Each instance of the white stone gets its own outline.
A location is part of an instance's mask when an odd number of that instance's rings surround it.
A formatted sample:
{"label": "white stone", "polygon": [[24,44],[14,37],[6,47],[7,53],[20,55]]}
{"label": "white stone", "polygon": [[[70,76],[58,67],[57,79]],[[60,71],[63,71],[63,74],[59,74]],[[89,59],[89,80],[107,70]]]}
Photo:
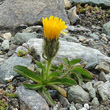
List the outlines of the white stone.
{"label": "white stone", "polygon": [[89,108],[89,104],[85,103],[87,104],[84,104],[84,107],[88,110],[89,110],[90,106]]}
{"label": "white stone", "polygon": [[68,0],[64,0],[65,8],[70,8],[72,5],[70,1]]}
{"label": "white stone", "polygon": [[82,108],[78,110],[88,110],[84,107]]}
{"label": "white stone", "polygon": [[[110,62],[110,57],[108,57],[106,56],[96,49],[93,49],[89,47],[82,46],[81,44],[77,43],[64,41],[60,41],[60,47],[58,52],[54,60],[54,63],[57,63],[62,61],[61,59],[64,57],[66,57],[70,59],[80,58],[81,59],[87,62],[87,66],[88,64],[93,62],[93,59],[97,60],[98,65],[100,62],[105,62],[109,64]],[[42,55],[42,46],[43,40],[41,39],[35,38],[37,39],[32,39],[27,42],[27,43],[29,46],[30,47],[34,47],[39,55],[41,56],[41,60],[43,60]]]}
{"label": "white stone", "polygon": [[3,50],[9,50],[9,41],[7,40],[5,40],[3,41],[1,46]]}
{"label": "white stone", "polygon": [[5,33],[1,35],[1,36],[7,40],[10,40],[12,36],[13,35],[9,32],[7,33]]}

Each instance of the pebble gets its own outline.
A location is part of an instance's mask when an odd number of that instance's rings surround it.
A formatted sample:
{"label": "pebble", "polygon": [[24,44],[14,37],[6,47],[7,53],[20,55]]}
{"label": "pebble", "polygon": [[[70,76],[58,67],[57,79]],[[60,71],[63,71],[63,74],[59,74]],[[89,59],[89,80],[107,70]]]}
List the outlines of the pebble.
{"label": "pebble", "polygon": [[102,71],[101,71],[98,78],[100,82],[101,81],[106,82],[107,81],[106,78],[105,73]]}
{"label": "pebble", "polygon": [[94,87],[96,90],[96,92],[99,85],[105,83],[102,81],[98,81],[94,83]]}
{"label": "pebble", "polygon": [[10,40],[12,36],[13,35],[9,32],[7,33],[5,33],[1,35],[1,36],[7,40]]}
{"label": "pebble", "polygon": [[105,83],[98,85],[98,92],[103,101],[109,101],[110,95],[110,82],[108,81],[105,82]]}
{"label": "pebble", "polygon": [[4,54],[2,53],[4,52],[0,51],[0,55]]}
{"label": "pebble", "polygon": [[72,5],[70,1],[68,0],[64,0],[65,6],[65,8],[70,8]]}
{"label": "pebble", "polygon": [[68,17],[71,23],[72,24],[76,23],[79,19],[79,15],[77,15],[76,10],[76,6],[72,7],[72,8],[68,10]]}
{"label": "pebble", "polygon": [[96,92],[94,88],[93,87],[91,82],[87,82],[84,86],[83,84],[83,88],[87,90],[88,90],[89,93],[91,97],[92,98],[96,97]]}
{"label": "pebble", "polygon": [[82,104],[78,103],[76,103],[75,106],[77,110],[81,109],[83,107]]}
{"label": "pebble", "polygon": [[99,102],[97,97],[95,97],[94,99],[93,97],[92,104],[95,106],[99,106]]}
{"label": "pebble", "polygon": [[99,36],[97,34],[93,33],[89,35],[91,36],[89,37],[91,37],[96,40],[99,40]]}
{"label": "pebble", "polygon": [[28,41],[29,39],[36,38],[37,34],[36,36],[36,32],[30,33],[25,33],[27,32],[19,33],[20,32],[16,33],[16,35],[14,37],[14,43],[19,45],[24,43]]}
{"label": "pebble", "polygon": [[69,107],[70,105],[70,104],[67,98],[66,98],[61,95],[59,95],[59,99],[58,97],[59,101],[63,107]]}
{"label": "pebble", "polygon": [[87,104],[84,104],[84,107],[88,110],[89,110],[90,106],[89,108],[89,104],[85,103]]}
{"label": "pebble", "polygon": [[109,73],[110,72],[110,68],[108,64],[105,62],[100,62],[95,68],[95,69],[106,72],[107,73]]}
{"label": "pebble", "polygon": [[75,106],[72,104],[69,109],[70,110],[76,110]]}
{"label": "pebble", "polygon": [[105,75],[106,79],[106,80],[110,82],[110,73]]}
{"label": "pebble", "polygon": [[3,51],[4,50],[5,52],[5,50],[9,50],[9,41],[8,40],[4,40],[1,45]]}
{"label": "pebble", "polygon": [[88,110],[84,107],[82,108],[78,110]]}
{"label": "pebble", "polygon": [[86,40],[85,36],[78,36],[79,40],[79,41],[84,42]]}
{"label": "pebble", "polygon": [[72,102],[79,103],[84,103],[89,101],[90,99],[89,93],[84,90],[81,86],[77,85],[78,86],[74,85],[70,87],[68,91],[68,99],[70,102],[74,101]]}

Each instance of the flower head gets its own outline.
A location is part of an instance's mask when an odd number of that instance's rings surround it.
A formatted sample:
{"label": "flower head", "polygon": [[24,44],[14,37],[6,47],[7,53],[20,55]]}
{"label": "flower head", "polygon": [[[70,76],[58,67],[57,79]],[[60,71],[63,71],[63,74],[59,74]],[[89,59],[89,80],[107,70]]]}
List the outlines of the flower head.
{"label": "flower head", "polygon": [[60,36],[59,35],[63,29],[67,28],[67,26],[66,26],[64,21],[61,20],[63,19],[60,19],[57,17],[50,16],[49,19],[47,17],[42,19],[43,24],[44,28],[44,36],[47,40],[51,40],[56,39]]}

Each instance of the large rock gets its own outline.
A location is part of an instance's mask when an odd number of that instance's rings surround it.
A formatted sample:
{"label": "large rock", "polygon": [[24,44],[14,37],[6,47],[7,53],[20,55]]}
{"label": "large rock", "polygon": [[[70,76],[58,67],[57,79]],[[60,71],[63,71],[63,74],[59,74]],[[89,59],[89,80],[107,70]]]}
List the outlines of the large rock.
{"label": "large rock", "polygon": [[104,33],[110,36],[110,22],[108,22],[103,25],[103,29]]}
{"label": "large rock", "polygon": [[32,90],[25,89],[23,86],[21,86],[17,88],[17,91],[16,91],[20,100],[20,110],[49,110],[48,104],[46,103],[45,99],[42,98],[36,91]]}
{"label": "large rock", "polygon": [[83,88],[78,85],[77,86],[73,86],[69,88],[68,93],[68,100],[72,102],[72,101],[76,103],[85,103],[89,101],[90,99],[89,95]]}
{"label": "large rock", "polygon": [[15,27],[20,25],[23,24],[31,25],[36,24],[40,22],[41,22],[43,16],[44,17],[48,17],[52,15],[57,16],[61,18],[67,23],[69,23],[69,19],[68,21],[67,17],[64,7],[64,1],[62,0],[8,0],[4,1],[4,3],[0,5],[0,27],[8,27],[15,28]]}
{"label": "large rock", "polygon": [[[110,58],[104,55],[99,51],[97,49],[93,49],[89,47],[82,46],[82,45],[77,43],[64,41],[60,41],[60,47],[58,52],[54,60],[54,63],[57,63],[62,61],[61,59],[64,57],[66,57],[70,59],[74,59],[79,58],[87,62],[87,65],[88,67],[93,66],[89,64],[94,64],[94,60],[96,61],[95,64],[97,63],[98,64],[101,62],[106,62],[109,66],[110,62]],[[33,47],[36,49],[37,53],[41,56],[41,60],[43,60],[42,55],[42,46],[43,40],[41,39],[35,38],[37,39],[30,39],[27,43],[30,48]]]}
{"label": "large rock", "polygon": [[9,58],[1,65],[0,66],[0,82],[4,83],[8,80],[11,80],[13,77],[18,75],[13,69],[14,66],[16,65],[20,65],[27,66],[31,63],[31,59],[27,58],[17,57],[15,53],[14,55],[13,55]]}
{"label": "large rock", "polygon": [[109,7],[110,7],[110,0],[68,0],[72,3],[76,3],[74,4],[81,2],[83,4],[87,4],[100,5],[104,7],[104,6]]}

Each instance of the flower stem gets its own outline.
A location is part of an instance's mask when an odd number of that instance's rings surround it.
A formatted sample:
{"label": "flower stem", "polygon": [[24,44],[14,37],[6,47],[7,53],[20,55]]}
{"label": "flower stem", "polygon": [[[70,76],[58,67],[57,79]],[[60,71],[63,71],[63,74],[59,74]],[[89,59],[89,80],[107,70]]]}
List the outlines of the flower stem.
{"label": "flower stem", "polygon": [[47,80],[50,69],[51,61],[51,59],[48,59],[47,61],[47,65],[46,76],[46,80]]}

